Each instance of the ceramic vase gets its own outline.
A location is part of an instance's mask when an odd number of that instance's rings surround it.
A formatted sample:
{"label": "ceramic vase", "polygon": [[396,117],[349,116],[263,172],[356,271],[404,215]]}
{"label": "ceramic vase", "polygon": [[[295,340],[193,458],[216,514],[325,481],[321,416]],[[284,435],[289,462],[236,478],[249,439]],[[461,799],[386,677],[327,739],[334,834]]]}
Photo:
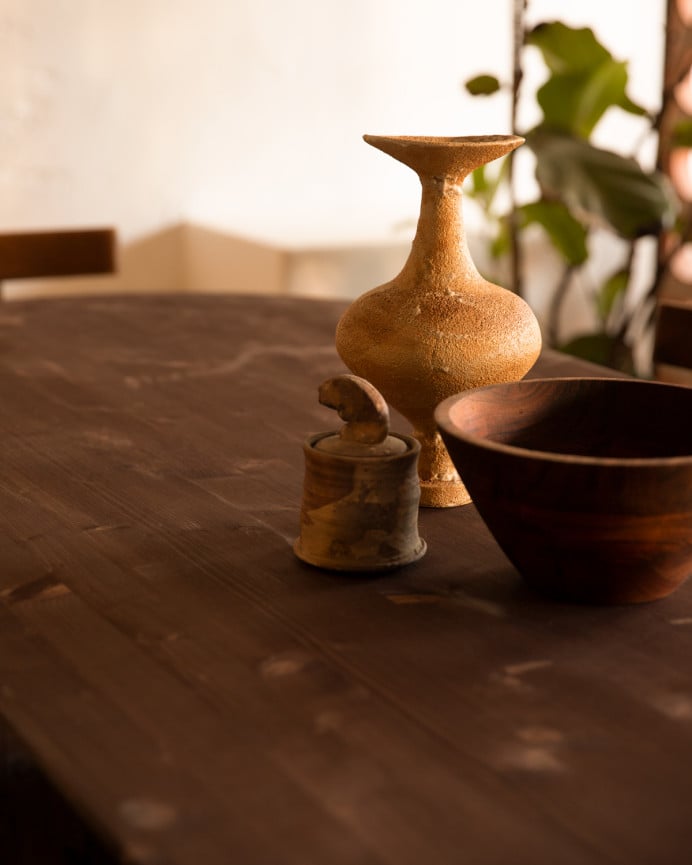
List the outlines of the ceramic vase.
{"label": "ceramic vase", "polygon": [[397,278],[358,297],[343,315],[337,327],[336,344],[340,356],[351,371],[373,383],[388,402],[412,423],[414,435],[420,442],[419,474],[421,485],[421,506],[448,507],[466,503],[471,500],[447,453],[434,423],[434,409],[444,398],[469,388],[521,379],[536,361],[541,347],[540,328],[529,306],[517,295],[484,279],[473,263],[465,239],[462,208],[462,182],[471,170],[511,152],[524,141],[516,135],[451,137],[365,136],[365,141],[417,171],[423,187],[418,228],[406,263]]}

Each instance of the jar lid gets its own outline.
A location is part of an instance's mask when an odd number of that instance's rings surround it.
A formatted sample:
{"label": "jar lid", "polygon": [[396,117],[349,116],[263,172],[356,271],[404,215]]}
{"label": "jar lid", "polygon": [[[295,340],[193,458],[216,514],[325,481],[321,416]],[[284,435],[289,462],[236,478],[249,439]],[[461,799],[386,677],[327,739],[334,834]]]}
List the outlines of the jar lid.
{"label": "jar lid", "polygon": [[341,456],[365,458],[380,458],[403,453],[409,448],[404,440],[389,434],[389,410],[385,400],[376,388],[367,381],[354,375],[344,374],[325,381],[319,388],[319,402],[338,411],[339,416],[347,422],[337,433],[320,438],[314,445],[315,449]]}

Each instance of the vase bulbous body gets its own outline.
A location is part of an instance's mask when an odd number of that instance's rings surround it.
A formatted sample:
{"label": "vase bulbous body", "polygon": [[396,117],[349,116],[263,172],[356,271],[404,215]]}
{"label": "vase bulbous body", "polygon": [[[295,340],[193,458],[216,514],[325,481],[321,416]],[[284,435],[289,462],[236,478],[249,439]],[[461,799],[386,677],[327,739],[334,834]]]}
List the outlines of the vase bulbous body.
{"label": "vase bulbous body", "polygon": [[367,142],[416,170],[422,183],[420,218],[410,254],[399,276],[357,298],[346,311],[337,326],[336,345],[340,356],[351,371],[373,383],[389,403],[411,422],[415,436],[421,443],[419,472],[422,506],[449,508],[471,500],[447,453],[434,423],[434,409],[443,399],[469,388],[521,379],[536,361],[541,347],[540,329],[532,310],[519,296],[482,278],[471,259],[465,238],[461,201],[461,183],[470,171],[515,149],[524,139],[513,135],[446,138],[364,136]]}

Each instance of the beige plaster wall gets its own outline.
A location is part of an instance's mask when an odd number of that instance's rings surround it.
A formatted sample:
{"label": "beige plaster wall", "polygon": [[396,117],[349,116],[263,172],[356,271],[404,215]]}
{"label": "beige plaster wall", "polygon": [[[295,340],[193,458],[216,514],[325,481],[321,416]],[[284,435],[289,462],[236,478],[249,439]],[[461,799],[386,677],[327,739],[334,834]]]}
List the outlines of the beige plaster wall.
{"label": "beige plaster wall", "polygon": [[95,293],[188,292],[192,291],[258,293],[274,294],[287,292],[287,251],[241,238],[199,225],[180,224],[118,246],[117,271],[114,275],[69,277],[35,280],[10,280],[3,284],[4,299],[27,299],[35,297]]}
{"label": "beige plaster wall", "polygon": [[[508,131],[507,99],[473,100],[463,93],[461,81],[483,70],[509,76],[511,0],[348,0],[0,0],[0,230],[108,224],[117,227],[121,244],[121,267],[118,276],[8,285],[5,294],[14,297],[42,292],[203,290],[282,291],[352,295],[388,277],[408,240],[400,225],[410,225],[417,215],[419,192],[414,174],[361,142],[363,132],[453,134]],[[531,0],[533,19],[557,17],[593,26],[619,56],[632,58],[633,96],[647,105],[655,104],[660,84],[662,0],[635,4],[597,0]],[[626,150],[632,143],[630,128],[609,117],[601,130],[605,143]],[[522,107],[525,122],[531,122],[531,104]]]}
{"label": "beige plaster wall", "polygon": [[507,125],[502,105],[476,105],[469,115],[459,80],[489,60],[507,72],[509,60],[509,0],[493,0],[495,15],[478,17],[476,4],[463,0],[271,0],[0,0],[0,124],[0,229],[59,225],[115,224],[125,244],[185,221],[282,248],[387,239],[395,223],[416,208],[408,196],[416,178],[404,178],[360,140],[366,131],[502,131]]}

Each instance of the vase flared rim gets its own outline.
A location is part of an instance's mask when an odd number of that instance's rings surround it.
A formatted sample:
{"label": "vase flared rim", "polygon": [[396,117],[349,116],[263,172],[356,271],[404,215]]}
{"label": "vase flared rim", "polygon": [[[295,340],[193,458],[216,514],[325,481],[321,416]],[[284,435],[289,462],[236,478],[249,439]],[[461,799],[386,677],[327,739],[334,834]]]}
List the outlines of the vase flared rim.
{"label": "vase flared rim", "polygon": [[365,142],[414,169],[422,177],[448,177],[460,182],[470,171],[509,153],[524,143],[524,138],[514,134],[499,135],[451,136],[391,136],[363,135]]}
{"label": "vase flared rim", "polygon": [[378,141],[386,141],[436,146],[462,147],[485,146],[492,144],[520,145],[525,141],[524,137],[514,134],[499,134],[452,136],[386,135],[377,135],[367,134],[363,136],[365,142]]}

